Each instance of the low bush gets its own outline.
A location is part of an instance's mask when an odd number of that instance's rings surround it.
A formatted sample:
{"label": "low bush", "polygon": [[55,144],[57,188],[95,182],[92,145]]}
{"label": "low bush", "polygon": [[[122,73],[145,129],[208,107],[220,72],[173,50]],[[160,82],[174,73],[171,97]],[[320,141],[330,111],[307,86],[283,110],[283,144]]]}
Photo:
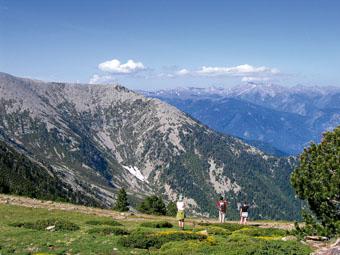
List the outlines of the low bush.
{"label": "low bush", "polygon": [[154,196],[146,197],[138,207],[138,210],[143,213],[157,215],[166,215],[166,207],[161,197],[160,197],[153,195]]}
{"label": "low bush", "polygon": [[57,231],[76,231],[80,229],[80,227],[76,224],[65,220],[57,219],[47,219],[43,220],[40,220],[33,222],[11,223],[10,226],[17,227],[39,230],[44,230],[48,227],[55,226],[50,230]]}
{"label": "low bush", "polygon": [[162,231],[164,232],[150,233],[148,234],[140,232],[131,233],[128,237],[122,237],[119,241],[120,244],[125,247],[148,249],[152,247],[159,249],[163,244],[173,241],[197,240],[204,240],[208,236],[199,234],[189,231]]}
{"label": "low bush", "polygon": [[116,226],[122,226],[122,224],[114,220],[89,220],[91,221],[87,221],[86,224],[91,225],[101,225]]}
{"label": "low bush", "polygon": [[241,234],[249,236],[257,237],[262,236],[285,236],[286,232],[285,230],[272,228],[245,228],[232,232],[234,233]]}
{"label": "low bush", "polygon": [[319,222],[312,215],[308,215],[304,211],[303,216],[305,222],[304,227],[300,227],[298,223],[296,221],[295,224],[295,229],[289,233],[295,235],[298,239],[302,239],[306,236],[314,235],[323,236],[330,238],[340,235],[340,221],[335,221],[328,224],[323,225]]}
{"label": "low bush", "polygon": [[[174,241],[166,243],[158,250],[157,249],[157,254],[167,254],[171,255],[176,254],[196,254],[200,251],[205,251],[203,250],[207,248],[215,245],[214,249],[216,249],[216,240],[212,237],[206,237],[208,238],[202,241],[197,240],[179,241]],[[198,254],[214,254],[216,253],[211,252],[207,253],[203,252]]]}
{"label": "low bush", "polygon": [[144,222],[141,224],[140,225],[141,227],[156,228],[172,228],[173,226],[174,225],[169,222],[165,221],[156,221],[152,222]]}
{"label": "low bush", "polygon": [[198,223],[198,225],[203,226],[213,226],[222,228],[232,232],[238,230],[245,228],[249,228],[249,226],[242,225],[234,223],[222,223],[224,224],[218,223]]}
{"label": "low bush", "polygon": [[95,228],[88,230],[88,233],[91,234],[111,235],[127,235],[130,233],[126,230],[121,228],[105,227],[103,228]]}
{"label": "low bush", "polygon": [[231,234],[232,232],[226,229],[220,227],[214,226],[209,226],[205,227],[199,227],[194,229],[193,231],[195,232],[202,231],[206,230],[207,231],[209,235],[216,235],[227,236]]}
{"label": "low bush", "polygon": [[214,254],[215,255],[237,255],[241,254],[254,255],[306,255],[310,254],[311,250],[309,247],[295,241],[267,241],[245,236],[239,238],[231,237],[226,239],[221,237],[216,237],[217,241],[216,245],[212,245],[208,242],[204,241],[199,242],[195,240],[173,242],[169,242],[161,246],[161,248],[153,253],[151,250],[151,254],[173,255],[174,254],[189,255],[193,254],[198,255]]}
{"label": "low bush", "polygon": [[263,241],[258,244],[258,247],[253,247],[249,253],[246,254],[259,255],[292,255],[290,254],[299,255],[305,255],[310,254],[311,250],[308,246],[306,246],[302,245],[295,241]]}

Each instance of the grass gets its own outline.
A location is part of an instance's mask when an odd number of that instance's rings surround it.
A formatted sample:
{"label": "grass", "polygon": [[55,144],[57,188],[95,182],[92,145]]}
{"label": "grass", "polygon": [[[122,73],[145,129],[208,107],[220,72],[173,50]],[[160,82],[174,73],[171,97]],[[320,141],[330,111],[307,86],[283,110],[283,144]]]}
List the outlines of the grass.
{"label": "grass", "polygon": [[122,226],[122,224],[114,220],[110,220],[104,219],[106,220],[90,220],[85,222],[86,224],[91,225],[95,225],[95,226],[99,225],[116,226]]}
{"label": "grass", "polygon": [[32,222],[21,222],[13,223],[9,224],[9,226],[26,228],[29,229],[39,230],[48,231],[76,231],[80,229],[78,225],[63,219],[45,219],[43,220],[39,220]]}
{"label": "grass", "polygon": [[[152,221],[139,219],[132,217],[122,220],[114,220],[109,218],[68,211],[38,209],[8,205],[0,205],[0,254],[82,254],[86,255],[95,254],[218,254],[234,255],[251,254],[257,255],[270,254],[280,255],[287,254],[306,255],[312,252],[310,248],[296,241],[281,241],[282,237],[286,235],[286,231],[275,229],[264,229],[256,227],[242,226],[235,224],[208,224],[191,226],[187,225],[185,231],[179,231],[178,227],[166,228],[176,224],[176,220],[163,217],[154,217]],[[49,231],[45,228],[52,225],[56,226],[54,231]]]}

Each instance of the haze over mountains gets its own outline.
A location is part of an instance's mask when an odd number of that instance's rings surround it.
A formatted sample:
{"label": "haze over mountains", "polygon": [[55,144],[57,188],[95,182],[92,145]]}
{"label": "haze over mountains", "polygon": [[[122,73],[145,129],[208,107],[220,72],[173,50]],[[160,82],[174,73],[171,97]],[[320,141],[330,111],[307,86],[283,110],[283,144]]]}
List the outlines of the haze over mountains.
{"label": "haze over mountains", "polygon": [[228,89],[211,87],[207,88],[183,88],[154,91],[141,91],[144,95],[160,99],[173,105],[214,129],[225,134],[235,135],[268,152],[277,155],[282,155],[286,154],[293,155],[299,154],[310,141],[319,142],[323,132],[332,129],[340,124],[340,87],[310,87],[304,86],[286,87],[268,83],[248,83]]}
{"label": "haze over mountains", "polygon": [[[266,219],[295,219],[299,216],[300,203],[294,197],[294,193],[289,183],[289,177],[295,162],[294,158],[279,158],[266,154],[237,138],[215,132],[174,107],[155,99],[145,97],[118,85],[94,85],[82,84],[52,83],[14,77],[0,72],[0,136],[10,151],[14,149],[37,163],[50,171],[51,176],[55,176],[63,188],[85,198],[74,202],[88,201],[106,207],[111,206],[118,188],[125,187],[134,202],[149,194],[159,194],[167,201],[176,199],[179,193],[183,193],[191,213],[209,215],[216,213],[215,201],[219,194],[226,193],[230,201],[230,217],[238,218],[237,204],[246,198],[252,205],[252,217]],[[72,200],[73,196],[67,196]]]}

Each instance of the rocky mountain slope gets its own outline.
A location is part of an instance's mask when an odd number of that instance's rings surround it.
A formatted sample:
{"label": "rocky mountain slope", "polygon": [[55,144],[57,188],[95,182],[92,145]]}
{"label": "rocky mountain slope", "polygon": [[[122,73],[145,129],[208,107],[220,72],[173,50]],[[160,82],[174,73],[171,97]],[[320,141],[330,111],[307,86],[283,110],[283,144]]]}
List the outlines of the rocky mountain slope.
{"label": "rocky mountain slope", "polygon": [[62,178],[54,174],[53,173],[53,169],[47,164],[43,165],[22,153],[20,153],[15,149],[2,141],[0,141],[0,193],[23,195],[35,198],[46,199],[76,203],[79,203],[91,206],[100,206],[100,201],[96,201],[96,194],[90,192],[82,193],[77,190],[75,190],[69,185],[63,182]]}
{"label": "rocky mountain slope", "polygon": [[117,85],[98,85],[51,83],[19,78],[0,73],[0,135],[3,140],[16,145],[37,161],[51,166],[51,171],[73,189],[85,195],[94,194],[102,206],[110,206],[115,198],[114,192],[120,187],[127,187],[130,197],[136,200],[153,193],[160,194],[167,200],[175,200],[179,193],[183,193],[191,213],[208,215],[216,213],[214,202],[219,194],[226,193],[231,202],[230,217],[238,218],[237,204],[246,199],[252,204],[251,215],[256,218],[292,219],[298,217],[300,207],[289,184],[289,177],[294,159],[277,158],[264,153],[234,137],[221,135],[194,120],[174,107],[155,99],[148,98]]}
{"label": "rocky mountain slope", "polygon": [[150,97],[158,98],[173,105],[214,129],[223,133],[237,136],[269,152],[282,155],[281,151],[287,154],[299,154],[310,141],[320,142],[322,132],[332,129],[340,124],[340,88],[316,87],[308,87],[298,86],[290,88],[271,84],[261,84],[250,83],[228,89],[220,88],[184,88],[146,92],[141,92]]}

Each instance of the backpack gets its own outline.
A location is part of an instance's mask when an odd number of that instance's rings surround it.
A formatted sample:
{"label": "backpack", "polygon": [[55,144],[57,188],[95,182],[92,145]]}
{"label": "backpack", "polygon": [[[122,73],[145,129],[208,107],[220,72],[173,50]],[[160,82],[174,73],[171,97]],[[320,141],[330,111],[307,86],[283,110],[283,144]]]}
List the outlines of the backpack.
{"label": "backpack", "polygon": [[218,203],[219,207],[219,209],[221,212],[225,212],[226,211],[225,202],[223,201],[219,201],[219,205]]}

